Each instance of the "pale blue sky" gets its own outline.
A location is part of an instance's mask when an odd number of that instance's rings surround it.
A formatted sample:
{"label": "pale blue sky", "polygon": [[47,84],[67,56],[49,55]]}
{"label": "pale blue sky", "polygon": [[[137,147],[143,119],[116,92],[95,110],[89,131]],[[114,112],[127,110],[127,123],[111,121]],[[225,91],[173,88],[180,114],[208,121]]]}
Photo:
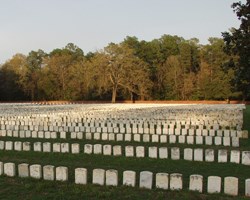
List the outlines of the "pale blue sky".
{"label": "pale blue sky", "polygon": [[67,43],[72,42],[81,48],[85,53],[103,48],[110,42],[120,43],[127,36],[135,36],[140,40],[144,40],[148,41],[156,38],[160,38],[163,34],[177,35],[188,39],[195,37],[199,39],[201,44],[206,44],[209,37],[221,37],[221,32],[226,31],[232,27],[239,27],[240,22],[237,19],[231,7],[232,3],[239,0],[133,0],[0,0],[0,64],[11,58],[14,54],[19,53],[27,54],[32,50],[42,49],[49,53],[52,49],[64,47]]}

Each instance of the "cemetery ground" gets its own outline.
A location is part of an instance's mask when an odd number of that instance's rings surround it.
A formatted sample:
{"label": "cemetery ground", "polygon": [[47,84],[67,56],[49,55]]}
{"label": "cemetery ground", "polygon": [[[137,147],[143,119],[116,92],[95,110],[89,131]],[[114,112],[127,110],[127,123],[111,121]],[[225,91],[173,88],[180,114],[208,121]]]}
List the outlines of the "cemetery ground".
{"label": "cemetery ground", "polygon": [[[88,140],[67,139],[68,144],[78,143],[80,146],[80,154],[26,151],[10,151],[0,150],[0,161],[4,163],[9,162],[13,162],[17,165],[22,163],[46,165],[61,166],[68,166],[69,180],[65,182],[40,180],[29,178],[10,177],[2,175],[0,178],[0,199],[139,199],[199,199],[203,200],[216,199],[250,199],[244,196],[245,188],[245,179],[250,178],[250,166],[228,162],[226,163],[219,163],[216,155],[214,162],[206,162],[188,161],[183,159],[183,152],[184,148],[190,148],[194,149],[198,148],[220,150],[222,146],[208,146],[193,144],[180,144],[178,143],[170,144],[146,142],[139,142]],[[207,181],[203,182],[203,193],[193,192],[188,190],[189,176],[195,174],[201,174],[205,180],[210,175],[223,177],[232,176],[239,178],[239,196],[234,197],[223,194],[223,192],[218,194],[207,194],[206,190],[207,186]],[[161,172],[170,173],[180,173],[183,177],[183,190],[177,191],[158,189],[153,188],[151,190],[139,188],[139,175],[141,171],[149,171],[155,174]],[[141,158],[135,157],[124,157],[124,150],[127,145],[134,146],[145,146],[145,155],[148,155],[148,147],[156,146],[158,147],[168,147],[168,152],[173,147],[179,147],[181,160],[163,159],[158,159],[146,157]],[[118,186],[101,186],[90,184],[92,181],[92,171],[97,168],[101,168],[105,170],[114,169],[118,171]],[[94,154],[84,154],[83,149],[85,144],[108,144],[113,146],[118,145],[122,146],[123,155],[119,156],[102,155]],[[84,185],[78,185],[74,183],[74,168],[83,167],[88,169],[88,184]],[[136,187],[122,186],[122,172],[126,170],[132,170],[136,172]],[[230,146],[222,147],[229,151],[233,150],[250,151],[250,139],[240,139],[240,147],[235,148]],[[246,106],[244,113],[244,125],[243,130],[250,132],[250,106]],[[30,142],[33,147],[33,143],[38,141],[38,138],[17,138],[21,142]],[[0,141],[18,141],[13,137],[1,137]],[[53,143],[64,143],[65,139],[53,139]],[[39,142],[44,143],[51,140],[43,138],[39,138]],[[153,178],[153,185],[155,185],[155,178]]]}

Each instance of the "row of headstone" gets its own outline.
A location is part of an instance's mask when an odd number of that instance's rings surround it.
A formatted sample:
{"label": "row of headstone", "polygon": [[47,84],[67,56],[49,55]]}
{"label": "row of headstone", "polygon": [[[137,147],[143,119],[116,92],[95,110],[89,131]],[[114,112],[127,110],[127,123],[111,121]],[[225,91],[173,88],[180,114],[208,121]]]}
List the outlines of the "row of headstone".
{"label": "row of headstone", "polygon": [[[18,164],[18,177],[29,177],[37,179],[64,181],[68,181],[68,167],[55,167],[51,165],[46,165],[42,167],[41,165],[37,164],[30,165],[26,163]],[[167,173],[155,173],[155,188],[175,190],[183,190],[183,178],[182,174],[176,173],[169,174]],[[92,183],[97,185],[118,186],[118,171],[114,169],[105,170],[97,168],[99,169],[93,169],[92,176]],[[224,194],[235,196],[239,195],[238,194],[239,183],[238,178],[234,177],[225,177],[223,185],[224,187]],[[218,176],[208,176],[207,181],[207,193],[222,193],[222,178]],[[139,188],[153,189],[154,175],[151,171],[141,171],[139,175]],[[202,193],[203,191],[203,184],[204,180],[202,175],[190,175],[189,180],[189,185],[188,189],[194,191]],[[16,172],[15,163],[6,163],[0,162],[0,175],[4,175],[12,177],[16,176]],[[136,172],[128,170],[129,171],[123,171],[123,175],[122,184],[127,186],[136,187]],[[88,169],[84,168],[75,168],[75,184],[87,184]],[[245,195],[250,197],[250,179],[245,179]]]}
{"label": "row of headstone", "polygon": [[[147,156],[146,155],[145,146],[127,146],[123,149],[121,145],[109,145],[93,144],[95,145],[89,144],[84,144],[84,153],[89,154],[98,154],[109,155],[120,156],[124,155],[127,157],[136,157],[141,158],[145,157],[154,158],[166,159],[170,158],[173,160],[177,160],[181,159],[181,155],[180,148],[176,147],[172,147],[170,151],[170,157],[169,155],[169,151],[167,147],[148,147]],[[219,149],[218,152],[217,161],[220,163],[224,163],[228,162],[235,163],[241,163],[245,165],[250,165],[250,151],[242,151],[242,153],[238,150],[230,150],[230,161],[228,158],[228,151],[223,149]],[[198,148],[194,149],[190,148],[185,148],[183,155],[184,155],[183,159],[190,161],[198,161],[215,162],[215,149],[206,149]]]}
{"label": "row of headstone", "polygon": [[172,129],[159,129],[149,128],[145,129],[141,128],[116,128],[108,127],[104,128],[98,127],[99,128],[91,127],[93,128],[75,127],[70,127],[64,128],[62,127],[56,128],[52,126],[47,130],[30,129],[30,130],[18,130],[0,129],[0,136],[17,137],[25,138],[26,137],[52,138],[56,138],[56,132],[74,132],[79,133],[77,132],[88,133],[112,133],[119,134],[117,133],[126,134],[135,134],[168,135],[175,135],[180,136],[178,135],[189,136],[210,136],[215,137],[213,136],[226,137],[232,137],[247,138],[249,132],[240,130],[217,130],[217,131],[209,129]]}
{"label": "row of headstone", "polygon": [[71,132],[71,139],[79,139],[83,138],[87,140],[92,140],[113,141],[124,141],[128,142],[132,141],[137,142],[143,142],[162,143],[166,143],[175,144],[173,143],[188,144],[207,145],[226,146],[239,147],[239,137],[222,137],[218,136],[214,137],[210,136],[184,136],[182,135],[178,136],[174,135],[159,135],[153,134],[155,135],[145,134],[119,134],[121,133],[116,134],[112,133],[85,133],[85,138],[83,136],[81,133],[77,133],[73,132],[72,134]]}
{"label": "row of headstone", "polygon": [[[41,166],[40,164],[36,164],[30,165],[26,163],[20,163],[22,164],[18,164],[17,168],[18,176],[21,177],[29,177],[37,179],[51,180],[64,181],[68,181],[68,168],[63,166],[56,167],[51,165],[49,165]],[[16,176],[16,167],[15,163],[6,163],[0,162],[0,175],[4,174],[4,175],[12,177]]]}
{"label": "row of headstone", "polygon": [[[80,144],[76,143],[68,144],[70,143],[57,143],[43,142],[45,143],[39,142],[34,142],[33,145],[33,149],[31,148],[32,144],[30,142],[26,142],[16,141],[15,142],[11,141],[0,141],[0,150],[6,150],[25,151],[30,151],[32,150],[38,152],[51,152],[70,153],[70,152],[74,154],[79,153],[80,153]],[[71,145],[71,149],[70,147]]]}
{"label": "row of headstone", "polygon": [[[182,154],[179,147],[172,147],[169,155],[169,151],[167,147],[148,147],[147,156],[144,146],[127,146],[123,147],[120,145],[115,145],[113,146],[108,144],[104,145],[100,144],[85,144],[83,151],[86,154],[98,154],[120,156],[124,155],[127,157],[144,157],[166,159],[170,158],[173,160],[177,160],[181,159]],[[33,142],[33,151],[40,152],[70,153],[76,154],[80,153],[80,144],[76,143],[71,144],[67,143]],[[183,154],[184,155],[183,159],[191,161],[199,161],[214,162],[216,157],[214,149],[210,149],[194,148],[196,149],[189,148],[185,148]],[[31,151],[31,142],[9,141],[0,141],[0,150],[30,151]],[[241,163],[245,165],[250,165],[250,151],[230,150],[230,163]],[[218,162],[224,163],[228,162],[228,150],[219,149],[217,154]]]}

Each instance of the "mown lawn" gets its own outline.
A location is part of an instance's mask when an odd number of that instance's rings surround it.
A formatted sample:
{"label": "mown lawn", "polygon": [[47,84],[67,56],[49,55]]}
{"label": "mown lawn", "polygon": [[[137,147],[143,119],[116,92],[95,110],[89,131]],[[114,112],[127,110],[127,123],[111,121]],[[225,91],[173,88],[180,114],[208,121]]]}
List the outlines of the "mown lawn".
{"label": "mown lawn", "polygon": [[[174,199],[178,199],[182,200],[187,199],[207,200],[226,199],[250,199],[243,197],[245,184],[244,182],[246,178],[250,178],[250,167],[239,164],[235,164],[229,163],[225,164],[214,162],[215,163],[201,162],[193,162],[182,160],[175,161],[170,159],[165,160],[145,158],[130,158],[109,156],[80,154],[76,155],[70,154],[48,153],[28,152],[0,151],[0,160],[4,162],[25,163],[46,165],[65,166],[69,167],[69,181],[66,183],[29,179],[22,179],[17,177],[12,178],[0,176],[0,199],[89,199]],[[223,177],[228,176],[234,176],[239,178],[239,197],[232,197],[221,194],[210,195],[187,191],[186,189],[180,191],[166,191],[157,189],[147,190],[138,188],[139,176],[139,171],[147,170],[155,173],[159,172],[174,173],[179,173],[183,174],[183,178],[184,188],[188,188],[189,176],[192,174],[199,174],[203,175],[205,184],[208,176],[215,175]],[[90,183],[92,178],[92,169],[96,168],[111,169],[118,169],[119,185],[122,185],[122,172],[125,170],[133,170],[137,172],[137,186],[134,188],[121,186],[117,187],[102,187],[90,184],[83,186],[74,184],[74,169],[78,167],[84,167],[88,169],[88,182]],[[250,106],[248,106],[244,113],[244,128],[250,132]],[[250,150],[250,139],[241,141],[241,148],[245,150]],[[107,144],[109,142],[89,141],[85,141],[81,143],[103,143]],[[139,142],[133,145],[142,145]],[[70,141],[80,143],[80,140],[74,141]],[[170,146],[178,146],[178,143]],[[206,191],[206,183],[203,190]],[[64,140],[56,140],[57,141],[64,142]],[[149,146],[153,146],[153,144],[146,144]],[[193,145],[191,148],[197,147]],[[210,148],[208,146],[203,148]],[[186,147],[181,145],[180,147]],[[165,144],[164,146],[169,146]]]}

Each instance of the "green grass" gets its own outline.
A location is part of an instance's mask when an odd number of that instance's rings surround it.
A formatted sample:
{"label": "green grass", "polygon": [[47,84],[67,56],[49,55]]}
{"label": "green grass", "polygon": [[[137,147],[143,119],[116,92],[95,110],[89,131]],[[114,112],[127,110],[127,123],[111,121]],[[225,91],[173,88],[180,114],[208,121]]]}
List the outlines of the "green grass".
{"label": "green grass", "polygon": [[[65,166],[69,167],[69,181],[65,183],[30,179],[16,177],[12,178],[0,176],[0,199],[91,199],[178,199],[182,200],[191,199],[203,200],[236,199],[250,199],[243,197],[245,184],[244,182],[246,178],[250,178],[250,167],[239,164],[227,163],[189,162],[191,161],[179,160],[175,161],[170,159],[128,158],[123,156],[117,157],[111,156],[79,154],[45,153],[39,152],[28,152],[0,151],[0,160],[4,162],[13,162],[17,164],[22,163],[61,166]],[[180,191],[166,191],[157,189],[147,190],[138,188],[139,176],[139,171],[147,170],[155,173],[159,172],[174,173],[179,173],[183,174],[183,187],[188,189],[189,177],[192,174],[199,174],[204,176],[204,184],[203,189],[206,193],[206,187],[207,177],[211,175],[215,175],[223,177],[230,176],[234,176],[239,178],[239,197],[232,197],[221,194],[210,195],[187,191],[186,189]],[[88,183],[91,183],[92,175],[92,169],[96,168],[111,169],[118,169],[119,185],[122,185],[122,172],[125,170],[133,170],[137,172],[137,184],[135,188],[121,186],[115,187],[98,186],[90,184],[84,186],[74,184],[74,169],[78,167],[84,167],[88,169]],[[67,140],[67,142],[72,143],[76,142],[82,145],[86,143],[95,143],[117,145],[132,145],[137,146],[141,145],[148,146],[165,146],[170,147],[174,146],[182,148],[188,147],[192,148],[196,148],[200,147],[204,148],[225,149],[225,147],[219,146],[188,145],[174,144],[166,144],[144,143],[131,142],[127,143],[123,142],[95,141],[79,140]],[[250,106],[248,106],[244,113],[244,128],[250,132]],[[250,150],[250,139],[242,139],[240,142],[240,150]],[[28,141],[32,142],[39,141],[44,142],[48,140],[40,139],[1,138],[1,140],[9,140]],[[66,142],[62,138],[55,140],[49,140],[50,142]],[[226,149],[236,149],[230,147]]]}

